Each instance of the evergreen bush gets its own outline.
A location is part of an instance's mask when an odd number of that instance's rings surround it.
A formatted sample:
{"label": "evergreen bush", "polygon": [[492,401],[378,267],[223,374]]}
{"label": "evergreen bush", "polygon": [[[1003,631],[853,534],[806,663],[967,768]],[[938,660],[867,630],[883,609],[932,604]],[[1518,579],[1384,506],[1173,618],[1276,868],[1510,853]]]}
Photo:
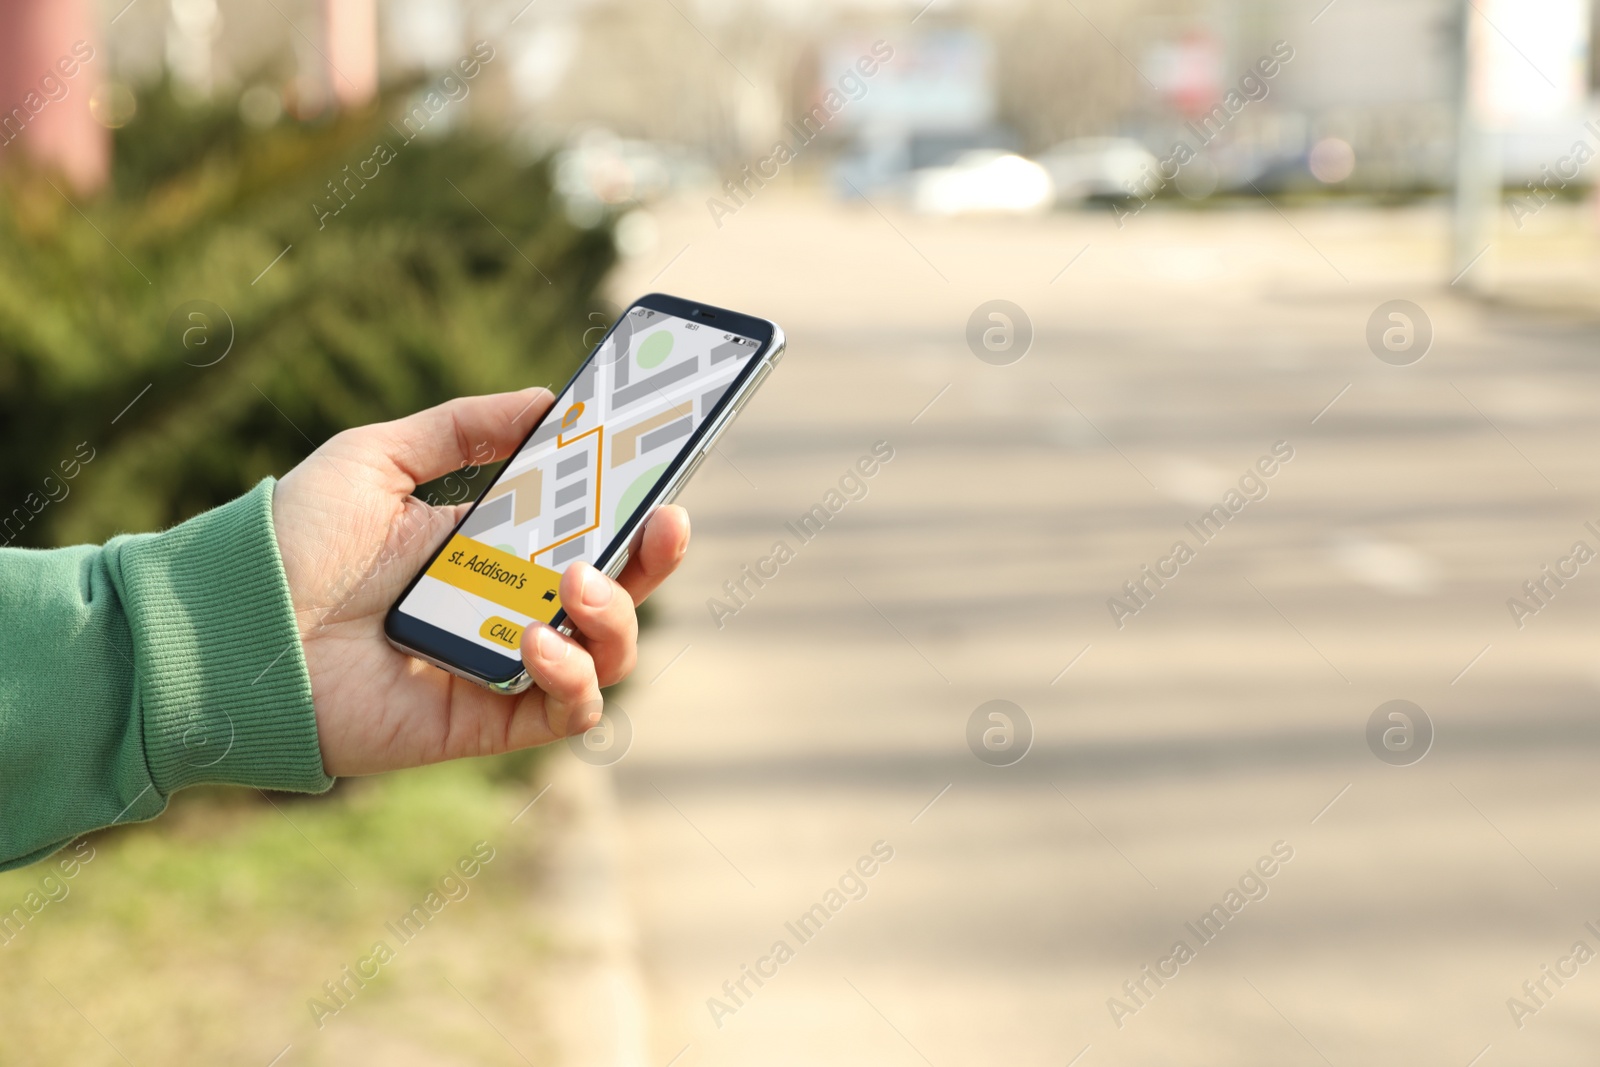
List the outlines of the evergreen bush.
{"label": "evergreen bush", "polygon": [[105,194],[76,203],[60,178],[13,170],[0,181],[0,503],[0,543],[39,546],[101,540],[118,532],[157,529],[233,498],[267,474],[281,474],[326,438],[346,427],[395,417],[457,395],[560,382],[586,352],[583,334],[614,255],[609,229],[571,226],[552,198],[549,167],[478,131],[456,127],[411,139],[387,118],[405,94],[391,95],[371,111],[314,124],[283,120],[264,130],[246,124],[232,100],[188,105],[162,84],[141,93],[135,119],[115,133],[113,178]]}

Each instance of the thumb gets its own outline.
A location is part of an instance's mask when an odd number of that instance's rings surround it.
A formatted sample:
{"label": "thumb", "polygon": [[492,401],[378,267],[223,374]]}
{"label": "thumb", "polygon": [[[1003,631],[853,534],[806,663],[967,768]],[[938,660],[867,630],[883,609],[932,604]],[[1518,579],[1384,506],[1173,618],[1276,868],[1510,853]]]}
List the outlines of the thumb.
{"label": "thumb", "polygon": [[359,445],[370,458],[381,457],[411,483],[411,488],[462,468],[491,462],[509,455],[551,405],[554,397],[544,388],[536,387],[515,392],[458,398],[394,421],[361,428]]}

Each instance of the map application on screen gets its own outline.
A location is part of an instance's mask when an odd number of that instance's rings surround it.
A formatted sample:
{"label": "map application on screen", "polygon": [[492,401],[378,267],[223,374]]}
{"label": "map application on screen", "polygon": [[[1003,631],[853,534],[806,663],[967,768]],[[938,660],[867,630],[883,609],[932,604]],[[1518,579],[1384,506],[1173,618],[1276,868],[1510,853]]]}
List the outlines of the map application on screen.
{"label": "map application on screen", "polygon": [[523,629],[533,620],[549,623],[559,609],[559,575],[575,560],[594,562],[647,496],[760,347],[758,341],[657,311],[635,306],[621,318],[590,361],[556,401],[540,427],[508,463],[496,481],[399,606],[399,611],[503,654],[516,654]]}

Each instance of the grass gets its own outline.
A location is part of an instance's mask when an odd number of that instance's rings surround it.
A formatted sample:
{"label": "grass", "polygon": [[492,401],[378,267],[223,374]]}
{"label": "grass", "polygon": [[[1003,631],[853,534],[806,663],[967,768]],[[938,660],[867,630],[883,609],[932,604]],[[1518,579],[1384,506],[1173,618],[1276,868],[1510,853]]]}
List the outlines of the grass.
{"label": "grass", "polygon": [[[536,819],[515,817],[534,795],[524,760],[455,764],[343,783],[330,797],[302,798],[226,789],[187,790],[157,822],[96,834],[50,861],[0,875],[0,911],[54,897],[8,940],[0,933],[0,1064],[269,1063],[290,1045],[277,1067],[357,1062],[519,1064],[544,1060],[528,992],[544,941],[528,890],[536,872]],[[430,920],[406,941],[389,927],[420,903]],[[476,850],[492,858],[467,879],[457,865]],[[362,988],[344,975],[363,961],[370,978]],[[75,876],[64,878],[55,861],[77,855]],[[342,1005],[323,986],[331,980],[345,982]],[[392,952],[385,963],[373,958],[379,941]]]}

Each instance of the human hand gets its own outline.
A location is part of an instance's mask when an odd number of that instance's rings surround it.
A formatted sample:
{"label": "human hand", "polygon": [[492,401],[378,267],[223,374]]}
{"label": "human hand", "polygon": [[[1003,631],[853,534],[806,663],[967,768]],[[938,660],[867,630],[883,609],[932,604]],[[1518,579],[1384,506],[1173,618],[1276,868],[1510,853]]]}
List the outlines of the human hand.
{"label": "human hand", "polygon": [[676,568],[687,548],[690,522],[682,508],[664,505],[651,516],[626,567],[615,581],[581,561],[569,566],[562,578],[559,597],[579,635],[574,639],[535,622],[523,634],[521,655],[537,687],[514,697],[496,694],[395,650],[383,635],[383,615],[471,505],[431,506],[411,495],[418,485],[462,468],[508,457],[554,400],[547,389],[461,398],[398,420],[347,430],[328,440],[275,485],[273,520],[309,671],[324,768],[332,776],[365,774],[535,746],[588,729],[600,720],[601,688],[627,676],[636,662],[637,620],[634,608]]}

